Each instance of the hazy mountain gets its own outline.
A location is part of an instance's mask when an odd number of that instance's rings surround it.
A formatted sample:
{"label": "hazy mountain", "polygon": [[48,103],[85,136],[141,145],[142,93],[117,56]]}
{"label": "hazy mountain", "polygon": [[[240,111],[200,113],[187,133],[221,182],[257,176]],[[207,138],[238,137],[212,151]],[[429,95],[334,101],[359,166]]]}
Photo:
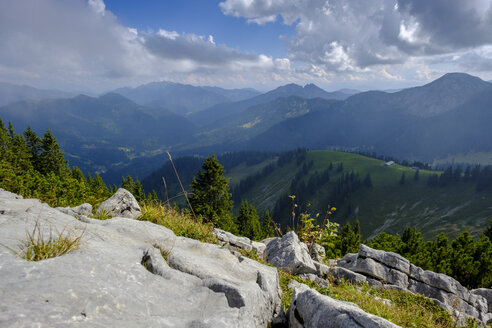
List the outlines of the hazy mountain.
{"label": "hazy mountain", "polygon": [[136,157],[150,155],[168,148],[175,144],[185,141],[194,131],[194,126],[186,119],[174,113],[151,110],[136,104],[120,95],[112,93],[96,98],[81,95],[68,99],[62,99],[18,102],[7,106],[0,107],[0,116],[4,122],[11,120],[18,133],[25,130],[28,124],[39,134],[44,133],[49,128],[59,140],[62,148],[66,153],[71,164],[87,169],[103,171],[113,164],[118,163],[124,163]]}
{"label": "hazy mountain", "polygon": [[73,97],[74,94],[61,91],[57,90],[41,89],[34,88],[29,86],[21,85],[15,85],[13,84],[0,82],[0,106],[6,105],[14,102],[26,100],[52,99],[59,98],[64,98]]}
{"label": "hazy mountain", "polygon": [[303,87],[296,84],[287,84],[261,95],[238,102],[221,104],[217,105],[195,114],[190,117],[195,123],[204,126],[208,125],[216,121],[225,119],[233,116],[253,106],[266,103],[282,97],[286,97],[295,96],[308,99],[318,98],[340,100],[348,98],[350,96],[341,92],[327,92],[313,84],[309,84]]}
{"label": "hazy mountain", "polygon": [[256,96],[261,93],[253,89],[224,89],[216,87],[198,87],[189,85],[167,82],[154,82],[134,88],[121,88],[114,91],[114,92],[122,95],[141,105],[159,109],[163,108],[182,115],[188,115],[210,107],[216,104],[243,100],[252,97]]}
{"label": "hazy mountain", "polygon": [[267,130],[274,125],[287,119],[297,117],[315,111],[325,109],[337,100],[327,100],[319,98],[309,99],[302,98],[294,96],[278,98],[272,101],[251,106],[243,111],[231,116],[219,120],[205,127],[196,135],[197,141],[189,145],[189,148],[196,148],[200,146],[208,146],[222,142],[233,143],[247,140]]}
{"label": "hazy mountain", "polygon": [[410,159],[424,159],[430,161],[435,158],[449,154],[471,150],[484,151],[492,151],[492,134],[486,126],[492,121],[491,109],[492,105],[492,90],[490,84],[472,76],[454,73],[448,74],[422,87],[407,89],[391,94],[379,91],[364,92],[353,96],[344,101],[335,103],[324,110],[320,110],[281,122],[273,126],[266,131],[240,146],[249,149],[290,149],[294,147],[307,147],[315,149],[324,149],[332,147],[340,147],[375,150],[380,153],[395,155]]}

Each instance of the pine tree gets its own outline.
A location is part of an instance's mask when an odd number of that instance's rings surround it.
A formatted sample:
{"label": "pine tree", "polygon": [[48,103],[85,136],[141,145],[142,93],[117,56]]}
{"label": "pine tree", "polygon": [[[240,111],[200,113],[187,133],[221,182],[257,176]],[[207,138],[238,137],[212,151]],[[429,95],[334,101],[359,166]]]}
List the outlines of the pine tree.
{"label": "pine tree", "polygon": [[143,188],[141,182],[137,179],[134,185],[132,190],[130,190],[137,201],[140,202],[145,200],[145,193],[143,192]]}
{"label": "pine tree", "polygon": [[66,167],[66,162],[55,137],[54,137],[49,129],[44,135],[41,141],[41,153],[39,157],[40,159],[40,169],[41,173],[45,174],[52,171],[55,175],[60,176],[63,171]]}
{"label": "pine tree", "polygon": [[363,182],[366,187],[371,188],[373,184],[372,185],[372,180],[370,175],[371,174],[367,173],[365,178]]}
{"label": "pine tree", "polygon": [[489,222],[489,227],[485,230],[484,235],[487,236],[492,242],[492,219],[490,219]]}
{"label": "pine tree", "polygon": [[247,201],[243,201],[240,207],[238,216],[236,218],[236,223],[239,229],[239,233],[253,240],[257,240],[262,238],[263,233],[262,233],[258,215],[256,210],[253,205],[250,205]]}
{"label": "pine tree", "polygon": [[76,166],[75,165],[72,169],[72,178],[80,182],[85,182],[85,178],[81,170]]}
{"label": "pine tree", "polygon": [[414,181],[418,181],[419,179],[419,170],[417,169],[414,175]]}
{"label": "pine tree", "polygon": [[41,140],[31,128],[29,125],[27,129],[24,133],[25,142],[30,153],[30,158],[34,168],[38,171],[40,171],[41,167],[40,156],[42,147],[42,143]]}
{"label": "pine tree", "polygon": [[400,177],[399,183],[400,185],[404,185],[406,181],[405,174],[405,172],[402,172],[401,179]]}
{"label": "pine tree", "polygon": [[215,155],[206,158],[202,166],[202,169],[194,179],[191,185],[192,189],[192,195],[190,202],[195,214],[200,215],[205,222],[211,222],[216,226],[225,230],[235,230],[235,225],[232,219],[231,214],[233,203],[230,199],[231,195],[229,192],[229,179],[224,177],[224,171],[223,167],[218,161]]}
{"label": "pine tree", "polygon": [[273,237],[275,233],[273,226],[273,222],[269,210],[266,210],[265,215],[264,215],[261,223],[261,227],[263,232],[263,237],[265,238],[269,237]]}

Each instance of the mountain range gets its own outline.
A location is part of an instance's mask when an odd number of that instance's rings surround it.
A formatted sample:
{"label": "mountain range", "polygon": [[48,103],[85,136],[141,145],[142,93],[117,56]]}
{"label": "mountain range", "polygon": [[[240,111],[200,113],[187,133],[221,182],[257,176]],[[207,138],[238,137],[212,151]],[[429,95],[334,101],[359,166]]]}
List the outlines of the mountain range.
{"label": "mountain range", "polygon": [[[492,153],[492,135],[488,127],[492,117],[492,85],[476,77],[462,73],[450,73],[428,84],[395,92],[343,90],[329,93],[313,84],[304,85],[288,84],[262,94],[252,89],[224,89],[216,87],[202,87],[166,82],[151,83],[135,88],[123,88],[99,97],[78,96],[65,98],[39,100],[40,94],[47,98],[58,95],[54,92],[31,90],[16,98],[11,96],[1,98],[0,115],[4,122],[11,121],[17,129],[25,129],[29,124],[39,134],[50,128],[60,142],[70,161],[86,170],[103,172],[117,170],[118,174],[140,171],[137,167],[147,167],[140,174],[145,174],[160,166],[164,158],[157,163],[154,157],[167,149],[177,156],[243,150],[284,150],[300,147],[315,149],[336,149],[369,151],[405,159],[432,162],[440,158],[452,158],[455,154]],[[148,157],[149,164],[143,164]]]}

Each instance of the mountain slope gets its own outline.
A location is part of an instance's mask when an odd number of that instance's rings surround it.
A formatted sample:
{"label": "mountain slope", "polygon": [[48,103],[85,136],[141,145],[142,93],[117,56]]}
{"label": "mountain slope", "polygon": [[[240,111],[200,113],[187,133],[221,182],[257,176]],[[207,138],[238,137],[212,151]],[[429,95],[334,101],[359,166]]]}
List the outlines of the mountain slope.
{"label": "mountain slope", "polygon": [[136,88],[121,88],[114,91],[139,104],[153,108],[166,109],[185,116],[205,109],[217,104],[241,100],[256,96],[260,93],[252,89],[235,89],[229,90],[216,87],[198,87],[194,86],[168,82],[155,82],[143,85]]}
{"label": "mountain slope", "polygon": [[59,140],[62,148],[66,153],[72,165],[77,165],[84,169],[103,171],[113,164],[122,162],[126,162],[135,157],[147,155],[169,148],[174,144],[183,141],[194,132],[194,126],[184,118],[175,114],[161,111],[157,112],[138,105],[118,94],[109,94],[96,98],[81,95],[70,99],[63,99],[19,102],[6,106],[0,107],[0,117],[6,122],[11,120],[16,128],[23,131],[29,124],[38,134],[50,129]]}
{"label": "mountain slope", "polygon": [[201,146],[209,146],[220,143],[225,142],[229,144],[242,143],[266,131],[271,127],[278,123],[291,118],[301,116],[307,113],[323,110],[327,110],[337,100],[327,100],[319,98],[311,99],[307,99],[294,96],[278,98],[269,102],[251,106],[247,109],[235,115],[221,119],[201,129],[199,133],[195,135],[196,141],[188,145],[189,148],[197,148]]}
{"label": "mountain slope", "polygon": [[195,114],[190,117],[195,123],[202,126],[206,126],[220,120],[224,120],[234,116],[247,109],[253,106],[270,102],[276,99],[284,97],[296,96],[302,98],[311,99],[316,98],[340,100],[348,97],[348,95],[340,92],[327,92],[313,84],[309,84],[303,87],[295,84],[289,84],[277,88],[264,94],[245,100],[238,102],[221,104],[217,105]]}
{"label": "mountain slope", "polygon": [[38,89],[28,86],[22,85],[15,85],[13,84],[0,82],[0,106],[2,106],[19,101],[30,100],[48,99],[61,98],[68,98],[74,96],[73,94],[57,90]]}
{"label": "mountain slope", "polygon": [[432,162],[434,158],[470,148],[482,151],[492,151],[492,145],[488,131],[483,125],[490,121],[486,109],[492,107],[492,100],[489,96],[491,85],[477,78],[464,74],[447,74],[441,78],[422,87],[407,89],[393,94],[377,91],[364,92],[353,96],[344,101],[333,104],[328,111],[313,112],[278,123],[262,134],[247,142],[243,147],[250,149],[289,149],[293,147],[308,147],[318,149],[324,149],[332,147],[340,147],[372,150],[383,154],[396,155],[409,159],[418,159]]}

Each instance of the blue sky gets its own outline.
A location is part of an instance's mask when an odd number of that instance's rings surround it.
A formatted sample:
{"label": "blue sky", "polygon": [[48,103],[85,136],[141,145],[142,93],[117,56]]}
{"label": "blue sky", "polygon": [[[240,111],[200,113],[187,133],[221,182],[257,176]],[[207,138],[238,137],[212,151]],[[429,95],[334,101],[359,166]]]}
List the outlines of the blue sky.
{"label": "blue sky", "polygon": [[115,14],[123,25],[135,27],[142,31],[149,30],[157,31],[159,29],[173,30],[179,33],[191,33],[207,35],[213,35],[215,42],[219,44],[224,44],[247,52],[264,53],[277,57],[287,57],[287,48],[282,40],[281,36],[291,37],[295,32],[295,26],[283,24],[279,21],[266,25],[248,24],[244,18],[237,18],[224,15],[219,6],[220,1],[202,0],[186,0],[172,1],[168,0],[160,1],[156,0],[134,1],[111,0],[105,2],[106,8]]}
{"label": "blue sky", "polygon": [[140,0],[1,0],[0,8],[0,81],[46,88],[100,93],[124,86],[136,86],[154,81],[167,81],[197,85],[209,85],[231,88],[252,87],[264,91],[289,83],[305,84],[314,83],[330,91],[342,88],[371,89],[391,89],[425,84],[448,72],[466,72],[489,81],[492,77],[492,0],[451,1],[447,0],[236,0]]}

